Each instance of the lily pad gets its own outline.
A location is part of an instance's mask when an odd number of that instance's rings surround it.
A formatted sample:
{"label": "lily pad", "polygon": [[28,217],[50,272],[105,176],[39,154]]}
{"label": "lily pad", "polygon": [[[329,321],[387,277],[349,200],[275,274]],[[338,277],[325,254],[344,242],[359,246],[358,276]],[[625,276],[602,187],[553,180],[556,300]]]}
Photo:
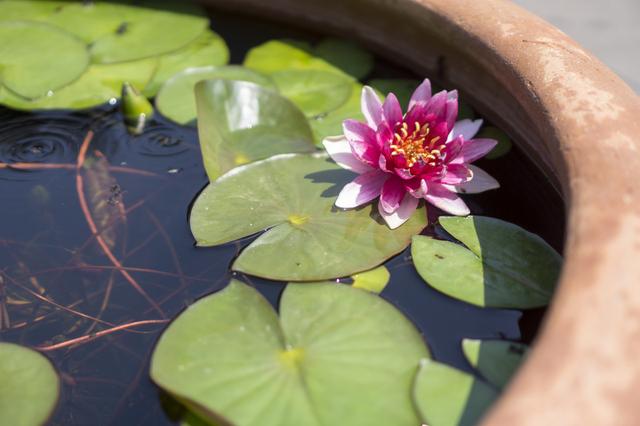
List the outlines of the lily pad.
{"label": "lily pad", "polygon": [[374,269],[356,274],[352,276],[353,282],[352,286],[355,288],[359,288],[378,294],[382,292],[387,285],[390,279],[390,274],[388,269],[384,266],[381,266]]}
{"label": "lily pad", "polygon": [[222,174],[239,165],[266,158],[278,153],[311,152],[315,150],[310,129],[303,115],[292,103],[275,92],[249,82],[217,79],[200,82],[196,87],[196,95],[199,124],[198,128],[204,165],[210,180],[214,181]]}
{"label": "lily pad", "polygon": [[31,426],[44,424],[52,413],[57,403],[60,385],[58,376],[49,360],[39,353],[28,348],[10,343],[0,343],[0,424],[15,426]]}
{"label": "lily pad", "polygon": [[224,290],[200,300],[190,307],[171,324],[160,339],[151,360],[151,375],[154,381],[203,417],[214,420],[222,418],[229,423],[246,426],[331,425],[363,425],[370,424],[415,426],[419,422],[410,397],[411,386],[419,360],[429,355],[422,337],[411,323],[394,307],[376,295],[344,285],[334,284],[288,285],[280,299],[280,317],[256,290],[234,279]]}
{"label": "lily pad", "polygon": [[0,3],[0,21],[26,20],[31,21],[43,21],[61,6],[67,3],[62,1],[43,1],[13,0],[2,0]]}
{"label": "lily pad", "polygon": [[285,70],[272,73],[271,76],[282,95],[288,98],[302,110],[308,118],[327,113],[343,105],[350,97],[353,85],[353,80],[345,75],[323,70],[297,70]]}
{"label": "lily pad", "polygon": [[86,69],[89,62],[89,56],[85,44],[75,37],[55,27],[42,23],[22,21],[0,21],[0,82],[9,90],[20,96],[30,99],[42,97],[61,88],[77,79]]}
{"label": "lily pad", "polygon": [[106,65],[96,64],[90,66],[82,76],[71,84],[55,92],[51,96],[47,96],[33,100],[22,98],[0,88],[0,102],[14,109],[27,110],[50,109],[81,109],[93,107],[109,102],[114,102],[120,97],[123,82],[127,81],[137,87],[143,87],[149,82],[157,65],[157,58],[146,59],[118,64],[110,64]]}
{"label": "lily pad", "polygon": [[175,51],[187,45],[203,33],[209,25],[208,19],[201,8],[188,2],[161,2],[148,0],[132,5],[113,5],[122,9],[123,18],[116,30],[94,40],[91,46],[91,52],[94,63],[114,63],[135,60],[164,54]]}
{"label": "lily pad", "polygon": [[321,147],[323,139],[327,137],[339,135],[343,133],[343,121],[347,119],[352,119],[364,122],[365,118],[361,111],[361,98],[362,84],[357,83],[352,83],[351,94],[347,100],[339,107],[325,114],[320,114],[308,119],[314,134],[314,139],[317,145]]}
{"label": "lily pad", "polygon": [[[145,88],[143,92],[149,98],[154,97],[160,89],[163,83],[176,74],[188,68],[214,66],[218,67],[227,64],[229,59],[229,50],[224,40],[214,32],[207,30],[194,41],[184,48],[172,53],[164,55],[159,58],[159,65],[154,75],[152,80]],[[196,101],[193,97],[193,87],[191,87],[188,94],[191,96],[194,106]],[[193,112],[195,118],[195,106]]]}
{"label": "lily pad", "polygon": [[413,393],[415,404],[421,416],[422,421],[430,426],[469,426],[478,424],[483,415],[498,396],[495,390],[483,382],[464,372],[426,358],[421,364],[415,381]]}
{"label": "lily pad", "polygon": [[196,84],[201,81],[211,79],[225,79],[251,82],[264,87],[275,90],[275,86],[271,79],[256,72],[240,66],[225,66],[221,67],[208,66],[204,67],[190,68],[177,74],[168,80],[162,87],[156,99],[156,106],[161,113],[168,118],[180,124],[195,124],[197,114],[195,88]]}
{"label": "lily pad", "polygon": [[412,248],[413,261],[419,273],[428,284],[451,297],[479,306],[524,309],[544,306],[548,304],[559,276],[562,259],[542,238],[513,224],[492,218],[470,216],[465,218],[457,217],[441,217],[439,221],[443,228],[464,245],[423,236],[414,236]]}
{"label": "lily pad", "polygon": [[373,68],[374,64],[374,59],[372,54],[365,50],[355,43],[345,40],[334,38],[327,38],[318,43],[313,52],[318,56],[356,79],[361,79],[367,76]]}
{"label": "lily pad", "polygon": [[283,40],[271,40],[249,50],[244,61],[244,66],[262,73],[269,74],[280,71],[291,70],[321,70],[338,73],[342,73],[339,69],[322,59],[315,56],[304,47],[296,43]]}
{"label": "lily pad", "polygon": [[507,385],[524,360],[529,350],[527,345],[521,343],[493,340],[484,340],[464,339],[462,345],[465,356],[471,365],[476,368],[485,379],[502,390]]}
{"label": "lily pad", "polygon": [[427,224],[425,207],[420,207],[404,225],[394,230],[389,229],[378,214],[375,203],[354,210],[342,211],[333,206],[340,189],[356,176],[331,162],[323,155],[289,155],[277,156],[233,170],[205,188],[196,201],[191,213],[191,229],[199,246],[214,246],[236,240],[271,228],[242,251],[233,264],[233,269],[253,275],[278,280],[301,281],[316,281],[351,275],[374,268],[392,256],[402,251],[409,243],[412,235],[419,233]]}

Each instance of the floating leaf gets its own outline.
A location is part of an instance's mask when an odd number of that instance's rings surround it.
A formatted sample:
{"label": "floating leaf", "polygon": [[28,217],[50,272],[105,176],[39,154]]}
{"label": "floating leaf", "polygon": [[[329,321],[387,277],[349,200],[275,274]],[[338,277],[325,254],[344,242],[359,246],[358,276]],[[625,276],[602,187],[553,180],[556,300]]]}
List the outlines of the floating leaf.
{"label": "floating leaf", "polygon": [[312,117],[332,111],[344,104],[350,97],[353,85],[353,80],[347,76],[330,71],[318,70],[294,70],[275,71],[271,76],[282,95],[288,98],[302,110],[307,117]]}
{"label": "floating leaf", "polygon": [[314,53],[319,57],[350,75],[356,79],[361,79],[367,76],[373,68],[374,64],[374,60],[373,55],[356,44],[352,42],[340,39],[332,38],[328,38],[321,41],[315,48]]}
{"label": "floating leaf", "polygon": [[204,189],[196,201],[191,213],[191,228],[199,246],[210,246],[222,244],[271,228],[243,250],[233,265],[233,269],[253,275],[277,280],[306,281],[322,280],[350,275],[374,268],[406,247],[412,237],[427,225],[425,207],[419,208],[405,224],[396,230],[390,230],[378,215],[375,203],[354,210],[342,211],[334,207],[335,198],[342,187],[354,178],[353,174],[328,161],[324,155],[279,155],[266,160],[241,167],[225,175]]}
{"label": "floating leaf", "polygon": [[528,346],[520,343],[494,340],[484,340],[464,339],[462,345],[465,356],[471,365],[476,368],[485,379],[496,386],[501,389],[505,387],[520,366],[528,352]]}
{"label": "floating leaf", "polygon": [[39,353],[28,348],[13,344],[0,342],[0,424],[15,426],[31,426],[44,424],[52,413],[57,403],[60,385],[58,376],[48,359]]}
{"label": "floating leaf", "polygon": [[501,157],[505,155],[510,151],[512,147],[512,143],[509,137],[501,130],[495,127],[490,126],[486,126],[478,133],[477,138],[487,138],[494,139],[498,141],[498,143],[495,148],[486,155],[485,158],[490,159],[496,159]]}
{"label": "floating leaf", "polygon": [[374,79],[369,81],[368,85],[372,87],[385,96],[389,93],[394,93],[402,106],[406,108],[412,94],[421,82],[422,81],[416,79],[396,78],[390,78],[388,79]]}
{"label": "floating leaf", "polygon": [[356,274],[352,276],[353,280],[352,287],[363,289],[378,294],[382,292],[389,282],[390,276],[389,270],[385,266],[381,266],[374,269]]}
{"label": "floating leaf", "polygon": [[[217,67],[227,64],[229,57],[229,51],[227,45],[221,37],[208,29],[200,36],[186,47],[175,52],[161,56],[159,59],[159,66],[155,73],[151,82],[145,88],[143,92],[147,97],[152,97],[156,95],[165,81],[180,72],[189,68],[200,67]],[[191,97],[195,106],[195,100],[193,98],[193,87],[189,87],[188,93]],[[193,117],[195,117],[195,108],[194,106]]]}
{"label": "floating leaf", "polygon": [[56,10],[68,2],[58,1],[48,1],[8,0],[2,0],[0,3],[0,21],[10,21],[14,20],[31,21],[43,21]]}
{"label": "floating leaf", "polygon": [[8,89],[18,95],[28,99],[39,98],[57,90],[75,80],[84,72],[89,62],[89,57],[85,44],[73,36],[50,25],[35,22],[5,21],[0,21],[0,82]]}
{"label": "floating leaf", "polygon": [[285,40],[272,40],[251,49],[247,54],[244,61],[244,66],[262,73],[269,74],[280,71],[289,70],[320,70],[341,73],[341,71],[326,61],[311,54],[302,46],[294,42],[290,42]]}
{"label": "floating leaf", "polygon": [[123,82],[127,81],[138,87],[144,87],[150,79],[157,65],[157,59],[152,58],[118,64],[103,65],[97,64],[90,66],[82,76],[71,84],[57,91],[53,95],[44,97],[31,101],[17,96],[0,87],[0,102],[12,108],[24,110],[51,109],[80,109],[94,107],[119,98],[121,93]]}
{"label": "floating leaf", "polygon": [[268,157],[278,153],[311,152],[315,150],[310,129],[303,115],[292,103],[275,92],[249,82],[226,80],[209,80],[199,83],[196,87],[200,142],[203,155],[204,166],[211,181],[217,179],[220,175],[237,166]]}
{"label": "floating leaf", "polygon": [[523,309],[544,306],[549,302],[559,275],[562,259],[546,242],[539,237],[515,225],[494,218],[469,216],[464,218],[458,217],[441,217],[439,221],[443,228],[466,246],[417,235],[413,240],[412,253],[414,263],[420,275],[429,285],[450,296],[479,306]]}
{"label": "floating leaf", "polygon": [[486,411],[498,396],[495,390],[468,374],[456,369],[426,358],[421,364],[414,385],[414,402],[421,416],[422,421],[430,426],[455,426],[476,425]]}
{"label": "floating leaf", "polygon": [[256,72],[240,66],[229,66],[219,67],[207,66],[187,69],[169,79],[162,87],[156,99],[156,106],[164,116],[180,124],[194,124],[197,115],[194,89],[196,84],[201,81],[211,79],[222,79],[252,82],[266,88],[275,89],[273,82],[267,77]]}
{"label": "floating leaf", "polygon": [[339,135],[343,133],[343,121],[347,119],[353,119],[364,122],[365,118],[361,111],[361,103],[360,103],[362,87],[361,83],[352,83],[351,94],[347,100],[338,108],[325,114],[318,115],[309,119],[309,122],[313,130],[315,142],[318,146],[322,146],[322,140],[327,137]]}
{"label": "floating leaf", "polygon": [[246,426],[331,425],[364,425],[369,424],[416,426],[418,420],[409,394],[419,359],[430,356],[421,335],[401,313],[387,302],[373,294],[341,284],[288,285],[280,299],[280,318],[266,300],[254,289],[234,279],[224,290],[200,300],[190,307],[173,322],[161,337],[151,361],[151,376],[156,383],[190,407],[197,407],[198,415],[213,419],[221,417],[234,424]]}
{"label": "floating leaf", "polygon": [[201,8],[187,2],[161,2],[148,0],[132,5],[113,5],[122,9],[123,19],[116,30],[94,40],[91,46],[91,53],[94,61],[100,63],[112,63],[128,61],[160,55],[175,51],[187,45],[203,33],[209,25],[208,19]]}

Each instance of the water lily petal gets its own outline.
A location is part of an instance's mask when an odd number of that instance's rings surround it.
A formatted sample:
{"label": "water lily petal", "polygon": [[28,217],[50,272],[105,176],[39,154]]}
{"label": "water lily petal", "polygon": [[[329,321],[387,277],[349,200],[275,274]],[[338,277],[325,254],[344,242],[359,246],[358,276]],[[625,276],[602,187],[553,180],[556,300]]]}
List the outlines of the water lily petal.
{"label": "water lily petal", "polygon": [[418,198],[424,198],[428,191],[428,185],[426,179],[416,179],[405,182],[405,188],[413,197]]}
{"label": "water lily petal", "polygon": [[393,213],[398,209],[403,198],[407,192],[401,180],[396,177],[391,177],[386,180],[382,188],[379,202],[382,209],[388,213]]}
{"label": "water lily petal", "polygon": [[369,202],[379,196],[383,185],[389,175],[378,170],[374,170],[360,175],[351,182],[344,186],[336,200],[335,205],[340,208],[354,208]]}
{"label": "water lily petal", "polygon": [[433,183],[429,183],[428,191],[424,198],[433,205],[448,213],[459,216],[464,216],[469,214],[470,210],[459,196],[444,185]]}
{"label": "water lily petal", "polygon": [[387,213],[383,208],[381,203],[379,203],[378,208],[380,214],[390,228],[395,229],[405,223],[411,216],[418,206],[419,199],[412,196],[408,193],[406,193],[398,208],[392,213]]}
{"label": "water lily petal", "polygon": [[376,92],[370,86],[364,86],[362,91],[361,100],[361,106],[362,112],[366,119],[369,126],[375,130],[384,119],[382,104]]}
{"label": "water lily petal", "polygon": [[479,130],[483,123],[483,119],[473,120],[468,119],[464,119],[455,123],[448,137],[448,141],[453,139],[458,136],[462,136],[464,140],[469,140],[475,136]]}
{"label": "water lily petal", "polygon": [[452,91],[448,92],[447,96],[445,117],[444,118],[447,124],[447,128],[450,129],[454,127],[455,121],[458,115],[458,93],[456,89]]}
{"label": "water lily petal", "polygon": [[383,105],[383,111],[385,119],[389,126],[393,126],[397,123],[401,122],[403,117],[402,110],[399,102],[395,94],[389,93]]}
{"label": "water lily petal", "polygon": [[378,166],[380,151],[376,138],[376,133],[369,127],[365,124],[354,120],[345,120],[343,123],[343,128],[344,134],[350,145],[352,152],[358,159],[374,168]]}
{"label": "water lily petal", "polygon": [[495,139],[470,139],[472,140],[465,141],[463,145],[460,153],[451,163],[470,163],[482,157],[492,150],[498,143]]}
{"label": "water lily petal", "polygon": [[409,180],[414,178],[415,176],[416,175],[412,174],[410,170],[405,168],[397,168],[396,167],[395,172],[401,179],[405,180]]}
{"label": "water lily petal", "polygon": [[446,89],[434,95],[427,104],[425,108],[425,114],[429,115],[433,114],[437,119],[438,121],[444,118],[444,114],[448,95]]}
{"label": "water lily petal", "polygon": [[439,182],[443,184],[458,185],[470,181],[474,177],[473,173],[467,165],[463,164],[448,164],[445,175]]}
{"label": "water lily petal", "polygon": [[407,110],[411,110],[415,105],[420,103],[425,104],[430,100],[432,96],[432,92],[431,85],[429,79],[425,79],[416,89],[413,93],[410,99]]}
{"label": "water lily petal", "polygon": [[324,139],[322,143],[330,157],[340,166],[345,169],[350,170],[356,173],[361,174],[372,170],[371,166],[359,160],[353,153],[349,141],[343,135],[339,136],[328,137]]}
{"label": "water lily petal", "polygon": [[455,191],[461,193],[479,193],[498,188],[500,187],[499,182],[485,171],[475,166],[471,165],[469,167],[473,173],[473,177],[471,180],[455,186]]}

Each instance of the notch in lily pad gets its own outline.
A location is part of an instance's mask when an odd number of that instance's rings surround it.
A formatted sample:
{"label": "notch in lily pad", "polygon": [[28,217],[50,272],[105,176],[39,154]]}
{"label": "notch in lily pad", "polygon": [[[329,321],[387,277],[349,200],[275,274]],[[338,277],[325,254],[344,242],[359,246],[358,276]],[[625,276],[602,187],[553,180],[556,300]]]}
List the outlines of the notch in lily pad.
{"label": "notch in lily pad", "polygon": [[478,306],[525,309],[546,306],[552,297],[562,264],[562,257],[540,237],[527,231],[516,225],[494,218],[475,216],[466,217],[440,217],[439,224],[460,243],[440,240],[425,236],[414,236],[412,247],[412,255],[415,267],[423,279],[432,287],[452,297]]}
{"label": "notch in lily pad", "polygon": [[353,173],[342,169],[324,155],[284,154],[234,169],[210,184],[198,197],[193,207],[190,218],[191,229],[199,246],[213,246],[223,244],[267,230],[243,250],[232,266],[234,270],[269,279],[292,281],[318,281],[353,275],[376,267],[408,246],[412,236],[420,232],[427,224],[425,207],[420,207],[402,227],[391,231],[372,205],[343,212],[333,206],[339,189],[355,177]]}
{"label": "notch in lily pad", "polygon": [[347,425],[381,424],[403,426],[414,426],[420,423],[411,399],[411,388],[419,360],[430,356],[422,337],[410,321],[390,304],[374,294],[342,284],[287,285],[282,295],[278,315],[265,298],[249,285],[233,280],[226,288],[197,302],[180,315],[168,328],[159,340],[151,361],[151,377],[157,384],[205,419],[214,422],[222,418],[228,423],[248,426]]}

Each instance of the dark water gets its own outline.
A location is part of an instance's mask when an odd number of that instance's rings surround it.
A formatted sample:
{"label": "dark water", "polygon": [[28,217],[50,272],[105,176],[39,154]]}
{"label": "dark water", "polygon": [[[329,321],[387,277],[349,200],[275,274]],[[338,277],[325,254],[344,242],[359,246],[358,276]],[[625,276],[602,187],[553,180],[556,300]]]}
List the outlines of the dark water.
{"label": "dark water", "polygon": [[[229,265],[248,240],[214,248],[196,248],[187,223],[191,201],[206,184],[195,129],[178,126],[158,117],[141,137],[128,135],[117,106],[80,113],[26,114],[0,109],[0,162],[14,165],[0,170],[0,339],[30,346],[49,346],[136,321],[172,318],[198,298],[225,287],[230,278]],[[61,402],[51,423],[63,425],[141,424],[171,424],[166,401],[148,377],[148,359],[165,324],[150,324],[101,336],[89,342],[46,352],[64,379]],[[469,371],[460,348],[461,338],[499,338],[530,342],[544,311],[517,312],[512,310],[480,309],[454,300],[428,287],[413,269],[408,250],[386,263],[393,276],[382,296],[400,308],[422,331],[436,359]],[[466,198],[474,214],[494,216],[513,222],[539,234],[561,252],[564,230],[562,201],[522,153],[515,149],[499,160],[477,162],[501,182],[502,189]],[[315,38],[299,31],[235,16],[215,14],[214,27],[230,44],[233,62],[240,63],[247,49],[273,37]],[[275,305],[283,285],[250,277],[239,277],[257,287]],[[88,149],[84,172],[78,175],[75,166],[83,139],[90,129],[95,135]],[[375,72],[377,77],[407,76],[407,72],[380,61]],[[101,244],[124,266],[128,276],[118,271]],[[91,234],[90,220],[102,235],[101,243]],[[54,168],[23,168],[17,163],[34,163]],[[135,287],[140,286],[159,308],[155,308]],[[81,200],[85,200],[91,219],[82,210]],[[244,25],[252,31],[238,31]]]}

